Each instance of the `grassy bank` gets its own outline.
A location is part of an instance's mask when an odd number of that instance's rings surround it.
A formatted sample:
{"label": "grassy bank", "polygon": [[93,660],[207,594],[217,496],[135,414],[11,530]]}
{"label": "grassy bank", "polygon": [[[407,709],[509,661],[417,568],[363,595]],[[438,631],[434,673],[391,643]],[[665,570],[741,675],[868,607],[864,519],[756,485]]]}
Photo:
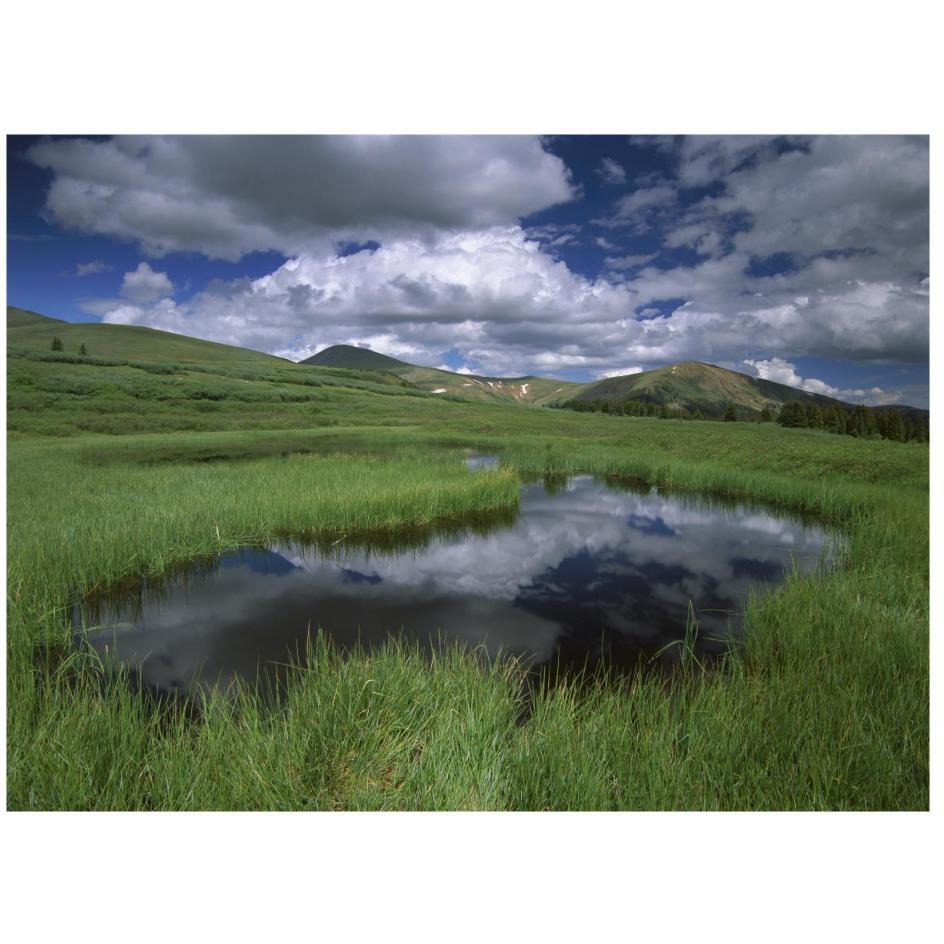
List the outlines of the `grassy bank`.
{"label": "grassy bank", "polygon": [[[22,394],[8,454],[8,805],[15,809],[458,809],[921,809],[928,804],[928,478],[926,446],[857,440],[769,425],[671,422],[453,402],[337,382],[315,389],[330,425],[311,422],[311,402],[279,400],[280,379],[245,381],[262,400],[220,401],[222,409],[201,414],[197,395],[158,415],[176,432],[135,435],[159,392],[182,378],[125,366],[75,365],[78,393],[47,390],[66,374],[42,374],[44,361],[27,368],[13,386]],[[339,538],[406,525],[433,528],[473,513],[514,506],[521,477],[580,471],[638,476],[663,485],[766,501],[825,519],[848,535],[842,566],[818,578],[796,578],[748,607],[746,644],[724,673],[681,672],[670,691],[654,676],[539,692],[529,722],[517,725],[519,689],[513,666],[485,666],[472,654],[452,650],[429,665],[414,649],[397,646],[344,659],[320,643],[279,709],[266,708],[246,691],[236,703],[214,699],[200,717],[153,711],[121,684],[103,684],[95,666],[70,653],[66,606],[72,594],[142,573],[158,574],[189,557],[302,531]],[[499,452],[506,463],[500,474],[472,475],[461,462],[463,447]],[[81,427],[106,400],[107,436]],[[156,383],[137,398],[121,386],[129,376]],[[237,379],[202,372],[201,385]]]}

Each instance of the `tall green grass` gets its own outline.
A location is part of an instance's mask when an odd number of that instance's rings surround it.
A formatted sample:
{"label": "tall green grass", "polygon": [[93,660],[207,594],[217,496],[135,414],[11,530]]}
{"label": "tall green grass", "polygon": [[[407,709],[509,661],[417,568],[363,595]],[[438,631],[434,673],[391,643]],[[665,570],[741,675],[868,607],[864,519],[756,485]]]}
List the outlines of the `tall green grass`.
{"label": "tall green grass", "polygon": [[[294,407],[276,408],[269,428],[137,436],[15,437],[8,450],[8,806],[21,809],[921,809],[928,805],[928,520],[926,448],[745,424],[685,423],[574,415],[524,408],[437,403],[360,391],[333,393],[330,407],[343,422],[329,429],[277,429]],[[520,669],[511,664],[489,664],[473,652],[447,648],[431,664],[415,649],[393,641],[382,651],[342,656],[316,637],[307,669],[298,669],[285,699],[274,707],[246,689],[236,699],[213,697],[197,715],[150,707],[122,683],[104,681],[91,658],[71,652],[67,608],[72,595],[142,573],[161,574],[187,558],[299,532],[344,539],[407,525],[431,528],[491,509],[514,508],[520,480],[581,471],[639,478],[666,488],[774,504],[822,519],[846,535],[840,566],[817,577],[797,577],[748,605],[744,646],[712,672],[690,663],[669,681],[657,674],[600,679],[536,689],[523,724]],[[466,447],[500,453],[504,463],[499,473],[470,474],[461,460]],[[57,405],[36,418],[59,424],[65,415]]]}

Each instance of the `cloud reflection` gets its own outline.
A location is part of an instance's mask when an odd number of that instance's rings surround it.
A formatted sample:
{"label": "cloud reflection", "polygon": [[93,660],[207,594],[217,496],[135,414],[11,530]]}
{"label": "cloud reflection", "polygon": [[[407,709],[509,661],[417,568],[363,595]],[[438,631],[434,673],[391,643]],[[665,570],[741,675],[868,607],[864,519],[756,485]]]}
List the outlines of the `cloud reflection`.
{"label": "cloud reflection", "polygon": [[575,477],[561,490],[548,491],[541,484],[524,487],[516,523],[491,533],[436,538],[424,549],[395,552],[337,548],[329,555],[291,544],[229,555],[207,579],[172,584],[164,594],[147,600],[131,626],[128,613],[106,612],[104,627],[88,634],[94,647],[141,669],[145,684],[169,692],[238,677],[255,679],[261,666],[302,651],[307,632],[321,627],[340,645],[376,645],[396,631],[418,640],[459,639],[496,657],[501,651],[539,664],[554,659],[575,663],[598,657],[604,646],[613,660],[627,665],[683,636],[690,602],[694,604],[703,635],[721,636],[758,583],[779,581],[793,566],[808,572],[818,563],[828,539],[823,531],[746,507],[720,508],[655,492],[642,495],[607,487],[587,477]]}

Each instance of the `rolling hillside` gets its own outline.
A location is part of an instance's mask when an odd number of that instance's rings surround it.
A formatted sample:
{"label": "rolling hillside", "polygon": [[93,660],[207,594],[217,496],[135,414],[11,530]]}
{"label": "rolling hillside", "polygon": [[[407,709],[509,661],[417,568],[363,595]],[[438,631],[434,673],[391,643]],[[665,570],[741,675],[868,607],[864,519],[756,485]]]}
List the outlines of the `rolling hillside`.
{"label": "rolling hillside", "polygon": [[461,374],[438,369],[414,365],[367,349],[344,345],[334,345],[299,363],[304,365],[387,370],[428,393],[452,395],[483,401],[512,401],[536,405],[541,405],[557,399],[568,398],[584,385],[554,379],[529,376],[503,378]]}
{"label": "rolling hillside", "polygon": [[[411,364],[367,349],[344,345],[330,347],[297,365],[273,355],[138,326],[67,322],[8,305],[7,312],[7,353],[46,360],[73,360],[83,343],[91,360],[99,358],[185,365],[277,371],[286,379],[294,373],[300,378],[313,372],[328,385],[351,383],[409,388],[430,395],[450,395],[483,402],[558,406],[580,401],[643,402],[720,417],[730,402],[746,417],[756,416],[766,407],[776,412],[787,401],[814,402],[824,407],[839,404],[848,409],[851,405],[835,399],[704,363],[685,362],[649,371],[584,384],[532,376],[506,378],[469,375]],[[929,412],[902,404],[872,409],[895,409],[905,418],[927,417]],[[64,347],[60,355],[50,351],[52,338],[59,337]]]}

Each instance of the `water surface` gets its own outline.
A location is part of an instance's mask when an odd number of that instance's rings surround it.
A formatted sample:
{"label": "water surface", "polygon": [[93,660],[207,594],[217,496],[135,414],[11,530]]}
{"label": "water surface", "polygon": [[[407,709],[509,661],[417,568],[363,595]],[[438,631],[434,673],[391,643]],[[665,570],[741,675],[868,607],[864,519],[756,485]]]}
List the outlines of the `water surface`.
{"label": "water surface", "polygon": [[496,524],[431,535],[410,547],[388,539],[382,547],[337,545],[321,549],[292,542],[230,553],[127,599],[91,600],[77,617],[84,637],[104,658],[128,664],[148,690],[177,694],[239,678],[255,680],[304,651],[306,636],[321,627],[336,645],[373,647],[395,632],[426,647],[457,639],[493,657],[505,654],[565,673],[604,658],[617,669],[633,668],[649,660],[672,660],[685,633],[691,603],[698,625],[698,652],[719,652],[738,631],[739,617],[750,592],[779,583],[792,568],[807,573],[820,564],[830,541],[823,529],[749,505],[731,506],[577,477],[523,487],[518,516],[500,518]]}

